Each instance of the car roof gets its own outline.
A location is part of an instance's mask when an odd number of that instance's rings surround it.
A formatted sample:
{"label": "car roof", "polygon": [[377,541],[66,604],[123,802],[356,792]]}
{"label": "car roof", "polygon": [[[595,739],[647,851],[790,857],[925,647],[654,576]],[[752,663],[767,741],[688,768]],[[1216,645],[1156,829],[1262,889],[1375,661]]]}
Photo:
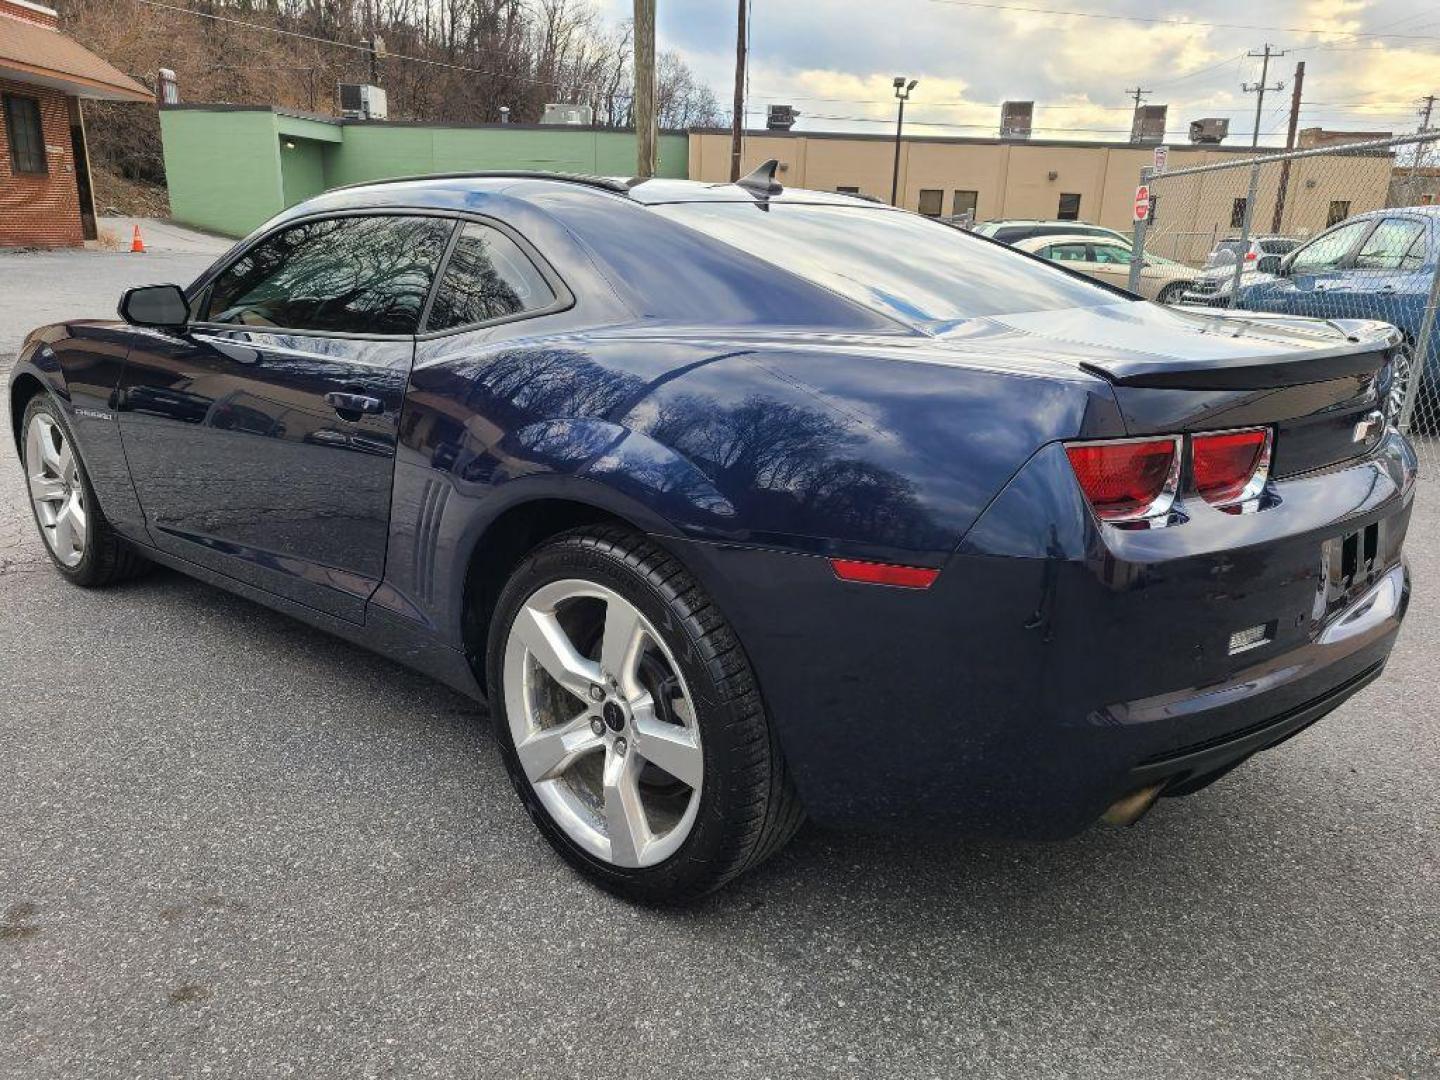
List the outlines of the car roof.
{"label": "car roof", "polygon": [[422,196],[425,206],[434,207],[444,192],[453,192],[454,209],[465,209],[465,195],[476,192],[502,193],[523,199],[528,191],[564,189],[592,193],[601,198],[621,198],[644,205],[684,202],[780,202],[868,207],[893,210],[871,199],[851,194],[787,187],[766,194],[742,184],[716,183],[680,179],[604,177],[581,174],[520,170],[486,171],[425,174],[382,179],[333,188],[325,195],[328,207],[341,208],[350,192],[357,203],[369,203],[376,191],[393,192],[403,204],[406,193]]}
{"label": "car roof", "polygon": [[1040,225],[1050,226],[1055,225],[1095,229],[1100,229],[1112,232],[1118,231],[1105,226],[1086,222],[1072,221],[1061,219],[991,219],[979,224],[987,226],[1010,227],[1020,227]]}
{"label": "car roof", "polygon": [[[1094,243],[1097,238],[1092,234],[1084,233],[1082,234],[1056,234],[1033,237],[1029,237],[1016,242],[1014,246],[1029,250],[1025,245],[1033,244],[1039,246],[1068,242],[1079,243]],[[1109,240],[1111,244],[1116,240]]]}

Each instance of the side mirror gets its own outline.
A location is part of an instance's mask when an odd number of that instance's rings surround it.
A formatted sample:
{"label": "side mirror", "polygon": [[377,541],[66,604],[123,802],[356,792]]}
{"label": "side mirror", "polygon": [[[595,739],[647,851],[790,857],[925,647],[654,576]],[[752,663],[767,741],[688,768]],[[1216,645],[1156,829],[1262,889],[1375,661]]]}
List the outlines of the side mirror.
{"label": "side mirror", "polygon": [[1286,255],[1279,258],[1274,273],[1280,277],[1290,277],[1293,272],[1293,264],[1295,260],[1293,255]]}
{"label": "side mirror", "polygon": [[189,319],[189,307],[182,290],[173,284],[137,287],[127,290],[122,296],[118,306],[118,314],[129,324],[140,326],[177,329],[185,327]]}

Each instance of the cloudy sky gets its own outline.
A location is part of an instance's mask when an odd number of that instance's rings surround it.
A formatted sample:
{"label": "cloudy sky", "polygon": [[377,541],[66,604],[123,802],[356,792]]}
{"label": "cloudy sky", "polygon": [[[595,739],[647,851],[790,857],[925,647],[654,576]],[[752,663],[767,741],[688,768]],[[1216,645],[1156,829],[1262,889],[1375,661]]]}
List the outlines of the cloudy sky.
{"label": "cloudy sky", "polygon": [[[883,132],[893,121],[892,79],[900,73],[920,80],[906,112],[907,129],[917,134],[993,136],[1003,99],[1035,100],[1036,136],[1111,139],[1128,136],[1130,103],[1125,91],[1140,86],[1153,90],[1147,103],[1169,105],[1169,139],[1183,139],[1190,119],[1223,115],[1231,120],[1231,141],[1248,140],[1254,125],[1255,95],[1241,92],[1241,83],[1258,81],[1261,61],[1244,55],[1268,43],[1289,53],[1271,63],[1269,83],[1285,82],[1285,91],[1266,95],[1260,126],[1261,143],[1283,143],[1294,65],[1306,61],[1302,126],[1413,131],[1420,95],[1440,92],[1440,6],[1432,0],[1226,0],[1181,4],[1132,0],[996,0],[982,3],[957,0],[752,0],[749,124],[762,126],[765,104],[793,103],[805,116],[798,128]],[[658,0],[659,47],[678,50],[727,104],[733,91],[735,3],[730,0]],[[601,0],[615,18],[629,17],[630,0]]]}

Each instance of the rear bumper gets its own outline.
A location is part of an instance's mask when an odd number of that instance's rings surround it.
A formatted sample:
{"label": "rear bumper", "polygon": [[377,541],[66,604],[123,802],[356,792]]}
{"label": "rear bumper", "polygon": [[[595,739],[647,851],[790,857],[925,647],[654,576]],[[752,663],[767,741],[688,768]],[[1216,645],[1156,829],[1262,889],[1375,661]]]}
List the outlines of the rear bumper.
{"label": "rear bumper", "polygon": [[[1383,670],[1405,613],[1410,586],[1400,553],[1413,495],[1414,453],[1397,435],[1369,459],[1328,475],[1288,481],[1279,507],[1246,517],[1197,515],[1180,528],[1102,536],[1087,513],[1056,504],[1071,489],[1027,468],[992,506],[928,591],[838,583],[824,558],[690,543],[682,554],[709,587],[745,643],[801,795],[813,818],[844,827],[939,828],[971,835],[1061,839],[1091,825],[1117,798],[1159,782],[1170,795],[1197,789],[1254,753],[1305,728],[1362,688]],[[1349,536],[1373,526],[1382,538],[1372,562],[1336,586],[1331,567]],[[1231,634],[1264,624],[1270,637],[1257,648],[1229,655]]]}

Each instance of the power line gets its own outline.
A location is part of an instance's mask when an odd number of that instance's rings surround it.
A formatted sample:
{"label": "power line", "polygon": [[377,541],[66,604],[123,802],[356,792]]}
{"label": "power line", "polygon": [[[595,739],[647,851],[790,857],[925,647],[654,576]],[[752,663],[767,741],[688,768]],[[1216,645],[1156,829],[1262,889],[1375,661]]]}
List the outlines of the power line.
{"label": "power line", "polygon": [[1196,20],[1101,13],[1066,9],[1047,8],[972,0],[930,0],[930,2],[958,7],[1116,21],[1201,29],[1224,29],[1284,33],[1294,33],[1355,38],[1391,38],[1407,40],[1440,41],[1440,36],[1423,35],[1389,34],[1376,32],[1342,31],[1318,27],[1282,27],[1261,25],[1211,22]]}

